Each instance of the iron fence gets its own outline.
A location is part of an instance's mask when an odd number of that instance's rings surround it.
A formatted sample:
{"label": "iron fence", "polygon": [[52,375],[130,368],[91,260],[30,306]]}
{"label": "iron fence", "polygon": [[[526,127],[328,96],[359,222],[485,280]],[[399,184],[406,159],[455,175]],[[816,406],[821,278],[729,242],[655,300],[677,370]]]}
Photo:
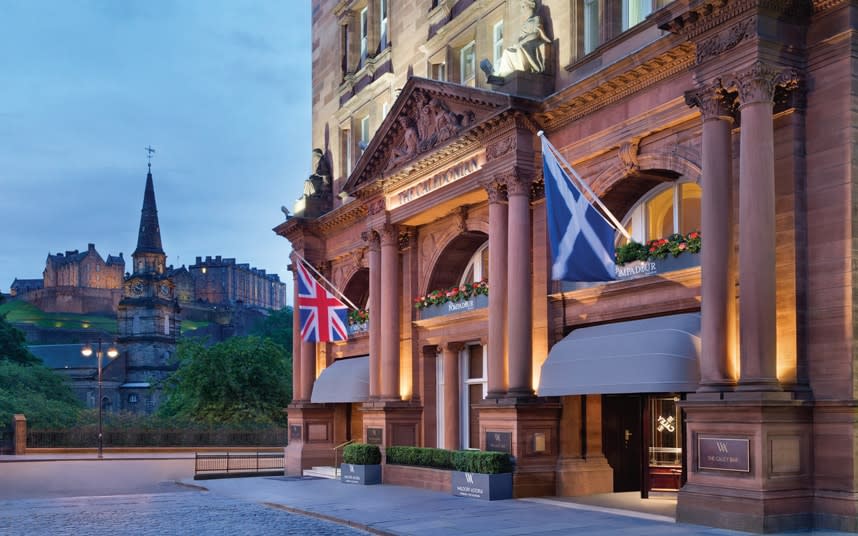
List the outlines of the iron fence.
{"label": "iron fence", "polygon": [[10,425],[6,426],[0,425],[0,454],[14,454],[15,451],[14,446],[14,428]]}
{"label": "iron fence", "polygon": [[252,474],[265,475],[276,475],[283,474],[285,458],[284,451],[275,452],[261,452],[249,453],[245,452],[237,453],[195,453],[195,479],[202,479]]}
{"label": "iron fence", "polygon": [[[104,447],[237,447],[241,446],[258,447],[286,446],[288,439],[288,433],[286,428],[277,428],[253,430],[231,430],[227,429],[209,430],[159,429],[108,429],[104,429]],[[27,448],[88,448],[97,446],[97,429],[93,427],[83,427],[72,429],[48,430],[29,430],[27,436]]]}

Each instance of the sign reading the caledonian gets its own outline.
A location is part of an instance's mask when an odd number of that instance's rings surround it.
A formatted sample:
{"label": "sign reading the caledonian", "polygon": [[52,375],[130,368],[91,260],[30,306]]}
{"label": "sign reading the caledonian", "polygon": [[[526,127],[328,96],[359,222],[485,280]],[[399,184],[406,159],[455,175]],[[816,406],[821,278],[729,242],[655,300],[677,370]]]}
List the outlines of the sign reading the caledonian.
{"label": "sign reading the caledonian", "polygon": [[470,156],[437,173],[424,179],[388,194],[386,198],[386,208],[390,210],[399,207],[416,200],[446,185],[461,179],[480,169],[486,160],[483,152]]}
{"label": "sign reading the caledonian", "polygon": [[698,469],[744,472],[750,472],[749,462],[750,458],[750,439],[713,438],[709,437],[698,437]]}

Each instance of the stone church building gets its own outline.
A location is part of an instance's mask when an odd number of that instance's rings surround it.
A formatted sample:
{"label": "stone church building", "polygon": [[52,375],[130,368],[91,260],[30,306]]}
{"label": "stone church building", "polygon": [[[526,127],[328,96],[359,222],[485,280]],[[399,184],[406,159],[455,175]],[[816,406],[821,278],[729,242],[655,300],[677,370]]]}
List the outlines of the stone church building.
{"label": "stone church building", "polygon": [[[762,532],[813,527],[858,531],[858,373],[855,366],[853,200],[856,5],[846,0],[317,0],[313,2],[313,131],[317,162],[293,215],[274,230],[369,315],[347,342],[314,344],[295,339],[287,473],[330,463],[331,447],[351,439],[381,444],[507,450],[516,457],[514,485],[516,496],[566,496],[625,491],[676,493],[678,521]],[[539,132],[543,132],[645,251],[675,247],[668,256],[619,265],[617,281],[593,285],[552,281]],[[700,252],[686,251],[703,233]]]}

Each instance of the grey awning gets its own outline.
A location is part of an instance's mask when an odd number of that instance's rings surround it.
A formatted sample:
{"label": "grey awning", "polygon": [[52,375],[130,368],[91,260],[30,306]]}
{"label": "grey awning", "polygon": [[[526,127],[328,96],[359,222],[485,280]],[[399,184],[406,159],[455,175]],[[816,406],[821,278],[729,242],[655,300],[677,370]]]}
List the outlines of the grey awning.
{"label": "grey awning", "polygon": [[369,394],[369,356],[339,359],[325,369],[315,381],[311,397],[311,403],[358,402],[367,401]]}
{"label": "grey awning", "polygon": [[698,359],[700,351],[700,315],[695,312],[600,325],[577,329],[555,345],[542,367],[538,395],[543,396],[590,394],[675,392],[689,392],[697,390],[699,379]]}

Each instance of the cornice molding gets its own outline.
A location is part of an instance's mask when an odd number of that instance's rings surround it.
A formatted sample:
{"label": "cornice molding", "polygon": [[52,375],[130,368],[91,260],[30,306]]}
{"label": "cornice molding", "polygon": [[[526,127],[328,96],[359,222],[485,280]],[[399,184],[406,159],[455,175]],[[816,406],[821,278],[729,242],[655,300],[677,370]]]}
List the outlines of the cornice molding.
{"label": "cornice molding", "polygon": [[348,226],[366,217],[367,213],[367,209],[365,204],[357,201],[352,201],[324,215],[317,220],[317,224],[319,228],[323,233],[328,234],[332,232]]}
{"label": "cornice molding", "polygon": [[849,3],[849,0],[813,0],[813,4],[812,8],[814,14],[820,13],[825,11],[846,5]]}
{"label": "cornice molding", "polygon": [[[811,6],[804,0],[704,0],[690,3],[694,6],[676,16],[668,10],[658,22],[658,27],[663,30],[680,35],[689,40],[693,39],[723,25],[732,19],[751,11],[765,11],[779,18],[789,18],[799,21],[805,21],[811,15]],[[830,2],[838,0],[822,0]]]}
{"label": "cornice molding", "polygon": [[628,70],[617,73],[610,78],[589,89],[581,89],[586,82],[570,88],[570,93],[561,96],[554,108],[537,114],[535,118],[545,126],[546,130],[554,130],[591,113],[598,109],[616,102],[670,77],[687,70],[693,66],[695,59],[695,47],[689,43],[682,43],[676,47],[635,66]]}

